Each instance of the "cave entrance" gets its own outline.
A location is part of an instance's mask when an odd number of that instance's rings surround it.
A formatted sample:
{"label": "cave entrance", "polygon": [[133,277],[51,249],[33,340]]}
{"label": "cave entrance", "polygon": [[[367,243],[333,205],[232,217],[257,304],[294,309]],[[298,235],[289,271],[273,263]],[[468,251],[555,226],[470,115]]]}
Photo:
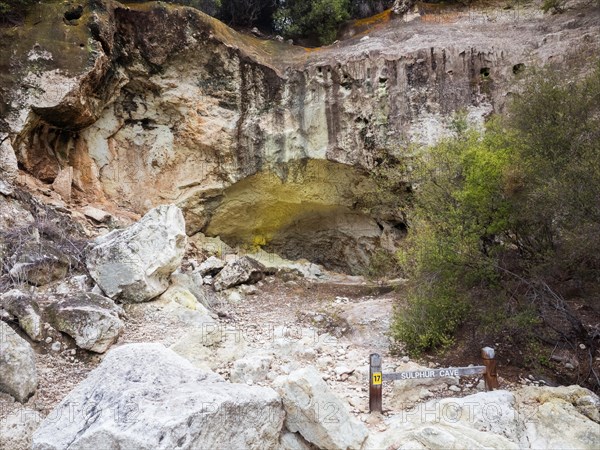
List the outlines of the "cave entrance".
{"label": "cave entrance", "polygon": [[382,228],[369,213],[366,200],[377,189],[367,174],[347,165],[321,160],[305,160],[289,163],[275,171],[265,171],[246,178],[228,188],[212,213],[212,217],[204,231],[208,236],[219,236],[229,245],[245,247],[254,250],[262,249],[294,260],[303,258],[322,265],[329,269],[354,274],[361,274],[369,263],[370,255],[381,246]]}

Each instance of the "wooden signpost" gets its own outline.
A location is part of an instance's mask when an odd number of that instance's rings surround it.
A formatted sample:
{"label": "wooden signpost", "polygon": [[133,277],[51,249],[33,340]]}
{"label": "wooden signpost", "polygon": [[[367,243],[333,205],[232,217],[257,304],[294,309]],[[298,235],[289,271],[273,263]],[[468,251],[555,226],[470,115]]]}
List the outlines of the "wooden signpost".
{"label": "wooden signpost", "polygon": [[383,373],[382,368],[382,357],[378,354],[371,354],[369,358],[370,368],[369,408],[371,412],[382,412],[382,385],[383,381],[401,380],[410,380],[426,378],[451,377],[455,377],[477,375],[484,375],[486,390],[490,391],[498,388],[498,383],[494,348],[486,347],[481,350],[481,354],[484,366],[431,369],[393,373]]}

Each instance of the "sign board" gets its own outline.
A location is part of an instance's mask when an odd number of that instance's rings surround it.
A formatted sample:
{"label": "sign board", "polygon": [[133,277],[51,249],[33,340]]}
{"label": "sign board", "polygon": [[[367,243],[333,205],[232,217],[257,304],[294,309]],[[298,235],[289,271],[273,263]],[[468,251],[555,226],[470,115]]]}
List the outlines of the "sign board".
{"label": "sign board", "polygon": [[483,362],[483,366],[430,369],[392,373],[383,373],[382,366],[382,359],[380,355],[375,353],[370,354],[369,359],[369,410],[382,413],[383,409],[382,403],[383,389],[382,385],[384,381],[402,380],[413,380],[429,378],[462,377],[462,376],[483,375],[487,390],[493,390],[498,388],[498,379],[496,365],[495,352],[493,348],[486,347],[481,350],[481,355]]}
{"label": "sign board", "polygon": [[400,380],[412,380],[426,378],[451,377],[457,377],[482,374],[486,372],[485,366],[474,366],[470,367],[450,368],[433,369],[418,371],[411,371],[395,373],[389,373],[383,374],[383,381]]}

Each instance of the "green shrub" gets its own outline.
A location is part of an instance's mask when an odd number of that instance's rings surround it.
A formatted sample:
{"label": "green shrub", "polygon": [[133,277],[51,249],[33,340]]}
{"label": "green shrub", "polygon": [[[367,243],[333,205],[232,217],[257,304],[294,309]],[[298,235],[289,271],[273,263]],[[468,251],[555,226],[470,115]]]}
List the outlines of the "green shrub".
{"label": "green shrub", "polygon": [[405,344],[411,353],[447,345],[471,308],[478,310],[472,321],[489,328],[483,317],[490,312],[498,318],[498,328],[523,342],[534,340],[542,333],[547,341],[560,336],[575,336],[581,343],[594,339],[561,294],[561,279],[590,290],[587,296],[592,299],[597,293],[600,268],[600,85],[600,66],[585,78],[579,79],[549,68],[530,75],[523,91],[511,106],[509,118],[491,120],[483,135],[465,128],[465,121],[459,115],[454,121],[455,136],[423,152],[413,171],[414,196],[406,247],[398,259],[410,282],[407,289],[407,306],[395,312],[391,333],[396,340]]}
{"label": "green shrub", "polygon": [[339,25],[350,17],[348,0],[286,0],[275,13],[275,27],[283,33],[286,38],[296,38],[310,36],[315,36],[321,45],[329,44],[335,40]]}
{"label": "green shrub", "polygon": [[34,0],[0,0],[0,24],[9,25],[17,24],[21,21],[25,14],[29,6],[34,3]]}
{"label": "green shrub", "polygon": [[564,12],[566,3],[566,0],[544,0],[544,1],[541,8],[542,9],[544,13],[551,12],[552,12],[552,14],[560,13]]}
{"label": "green shrub", "polygon": [[410,281],[407,290],[407,308],[396,311],[391,332],[394,339],[405,344],[409,352],[416,353],[432,348],[445,346],[452,342],[453,334],[466,317],[474,290],[479,287],[494,289],[498,281],[495,256],[500,244],[497,238],[508,226],[510,207],[504,192],[504,180],[509,161],[510,148],[503,132],[496,123],[491,123],[487,135],[465,129],[459,117],[456,121],[456,137],[444,141],[426,151],[416,163],[413,173],[415,188],[411,225],[405,248],[399,255],[399,261]]}

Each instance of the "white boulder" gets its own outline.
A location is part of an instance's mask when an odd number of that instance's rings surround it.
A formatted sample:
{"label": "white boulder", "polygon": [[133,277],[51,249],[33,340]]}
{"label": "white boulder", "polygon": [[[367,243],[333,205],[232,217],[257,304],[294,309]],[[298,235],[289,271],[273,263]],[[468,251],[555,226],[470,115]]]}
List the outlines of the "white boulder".
{"label": "white boulder", "polygon": [[62,299],[50,305],[46,310],[51,324],[58,330],[67,334],[73,338],[79,348],[103,354],[117,339],[125,325],[119,316],[121,309],[111,299],[91,293],[80,293]]}
{"label": "white boulder", "polygon": [[219,258],[215,256],[211,256],[199,265],[197,272],[204,276],[210,275],[213,276],[217,274],[225,267],[225,262]]}
{"label": "white boulder", "polygon": [[11,328],[5,323],[0,320],[0,391],[7,393],[12,396],[21,403],[25,402],[35,391],[38,383],[34,351],[28,342],[22,338]]}
{"label": "white boulder", "polygon": [[99,286],[110,298],[125,303],[136,303],[151,300],[164,292],[168,288],[170,276],[181,263],[186,245],[185,222],[181,210],[173,205],[164,205],[153,209],[138,222],[123,230],[116,230],[96,239],[88,253],[86,263],[89,273]]}
{"label": "white boulder", "polygon": [[284,417],[280,398],[273,389],[225,383],[217,374],[196,369],[187,361],[159,344],[131,344],[116,348],[109,352],[101,364],[58,405],[34,434],[32,450],[77,449],[183,449],[216,448],[273,449],[277,448]]}
{"label": "white boulder", "polygon": [[273,356],[266,354],[256,354],[252,355],[249,355],[244,358],[234,361],[230,376],[230,381],[237,383],[251,383],[260,381],[264,381],[267,377],[273,361]]}
{"label": "white boulder", "polygon": [[284,408],[287,414],[285,424],[287,430],[301,434],[304,439],[320,448],[331,450],[360,449],[369,434],[365,425],[351,417],[344,403],[330,391],[328,387],[317,370],[310,366],[295,371],[286,376],[280,377],[275,380],[275,387],[282,397]]}
{"label": "white boulder", "polygon": [[0,306],[10,314],[16,317],[18,320],[20,328],[24,330],[31,339],[38,342],[42,340],[42,322],[40,309],[38,303],[29,295],[17,289],[13,289],[0,296]]}

